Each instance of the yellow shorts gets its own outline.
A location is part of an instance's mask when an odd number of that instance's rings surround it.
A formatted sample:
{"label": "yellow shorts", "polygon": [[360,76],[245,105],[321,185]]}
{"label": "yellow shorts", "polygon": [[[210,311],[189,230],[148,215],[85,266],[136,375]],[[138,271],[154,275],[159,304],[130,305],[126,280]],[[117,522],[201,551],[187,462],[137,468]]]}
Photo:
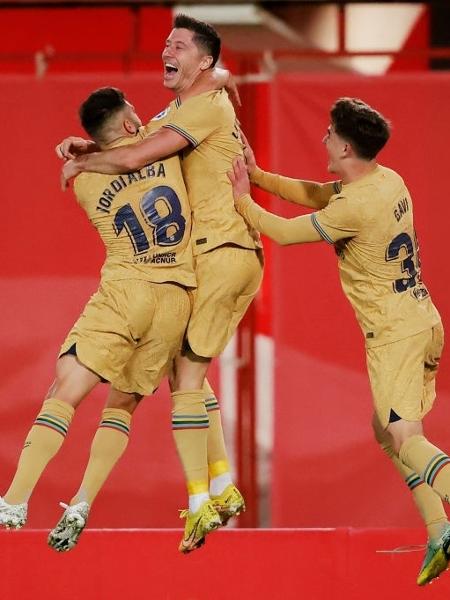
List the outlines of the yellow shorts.
{"label": "yellow shorts", "polygon": [[76,354],[81,363],[107,381],[120,391],[145,395],[153,393],[167,372],[173,358],[180,350],[188,321],[190,310],[190,301],[187,291],[178,285],[167,283],[155,283],[139,280],[102,281],[98,290],[91,298],[61,347],[60,356],[68,351],[76,343]]}
{"label": "yellow shorts", "polygon": [[257,251],[235,246],[222,246],[196,257],[196,265],[197,289],[193,291],[193,305],[192,314],[188,326],[187,337],[190,347],[198,356],[209,357],[215,357],[221,353],[232,336],[251,302],[257,293],[262,279],[263,268],[261,251]]}
{"label": "yellow shorts", "polygon": [[384,429],[388,426],[391,408],[400,418],[409,421],[420,421],[429,412],[433,405],[435,397],[435,380],[444,343],[444,332],[441,322],[434,327],[410,337],[382,346],[367,349],[367,364],[376,413]]}

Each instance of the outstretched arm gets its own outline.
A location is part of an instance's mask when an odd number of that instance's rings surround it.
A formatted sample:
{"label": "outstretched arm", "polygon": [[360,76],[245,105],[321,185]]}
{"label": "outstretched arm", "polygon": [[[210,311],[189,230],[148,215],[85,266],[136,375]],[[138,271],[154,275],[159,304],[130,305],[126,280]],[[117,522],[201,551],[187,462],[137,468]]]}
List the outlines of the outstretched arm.
{"label": "outstretched arm", "polygon": [[163,127],[140,142],[103,151],[79,156],[65,164],[62,171],[61,181],[63,189],[67,188],[68,181],[82,172],[95,172],[109,174],[116,174],[130,172],[138,170],[144,166],[178,152],[189,145],[188,140],[177,132]]}
{"label": "outstretched arm", "polygon": [[338,192],[334,182],[324,183],[320,183],[311,181],[294,179],[271,173],[262,170],[258,168],[252,174],[251,181],[260,188],[268,192],[276,195],[285,200],[310,208],[318,210],[327,206],[331,197]]}
{"label": "outstretched arm", "polygon": [[241,214],[251,227],[264,234],[278,243],[284,245],[309,242],[322,241],[322,238],[312,223],[310,215],[304,215],[296,218],[290,219],[283,218],[266,211],[255,203],[250,196],[250,185],[246,168],[242,158],[236,158],[233,163],[233,171],[228,173],[228,175],[233,186],[233,193],[237,211]]}
{"label": "outstretched arm", "polygon": [[331,196],[338,192],[335,186],[335,182],[323,183],[294,179],[263,171],[257,166],[254,154],[245,135],[241,133],[244,144],[244,155],[251,182],[262,189],[283,199],[310,208],[317,209],[321,209],[328,205]]}

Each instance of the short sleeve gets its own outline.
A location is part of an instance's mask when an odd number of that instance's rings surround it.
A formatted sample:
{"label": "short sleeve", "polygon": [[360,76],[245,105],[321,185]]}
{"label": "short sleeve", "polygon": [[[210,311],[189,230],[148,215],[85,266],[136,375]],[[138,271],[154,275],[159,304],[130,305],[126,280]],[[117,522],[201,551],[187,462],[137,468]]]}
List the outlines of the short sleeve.
{"label": "short sleeve", "polygon": [[222,107],[214,102],[211,95],[200,95],[190,99],[180,106],[173,114],[172,118],[164,126],[177,132],[188,140],[193,147],[196,147],[208,137],[216,130],[223,120]]}
{"label": "short sleeve", "polygon": [[357,236],[361,229],[362,221],[362,215],[361,204],[356,200],[340,195],[331,199],[327,207],[312,214],[311,219],[314,226],[323,239],[328,243],[333,244],[338,240]]}

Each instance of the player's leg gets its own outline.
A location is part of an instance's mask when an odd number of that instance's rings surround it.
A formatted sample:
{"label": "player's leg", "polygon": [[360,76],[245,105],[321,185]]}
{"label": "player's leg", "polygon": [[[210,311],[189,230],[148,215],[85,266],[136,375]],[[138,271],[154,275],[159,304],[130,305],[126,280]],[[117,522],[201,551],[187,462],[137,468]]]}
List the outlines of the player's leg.
{"label": "player's leg", "polygon": [[109,315],[110,327],[116,334],[105,339],[105,347],[108,351],[110,359],[104,367],[112,386],[99,426],[92,443],[89,461],[80,488],[72,499],[63,516],[49,536],[49,545],[58,551],[67,551],[74,547],[85,525],[91,505],[109,474],[127,448],[131,417],[143,395],[152,394],[166,374],[175,354],[180,348],[189,316],[190,304],[186,289],[173,284],[158,284],[140,280],[127,280],[122,282],[113,282],[110,286],[114,299],[114,315]]}
{"label": "player's leg", "polygon": [[[387,346],[379,352],[384,358],[384,384],[391,393],[384,396],[390,403],[380,402],[377,408],[378,415],[390,438],[390,445],[402,464],[413,472],[411,482],[420,480],[425,483],[417,488],[418,492],[425,501],[431,517],[435,522],[430,529],[426,554],[417,580],[420,585],[429,582],[447,567],[448,559],[447,552],[450,541],[450,527],[439,506],[428,493],[427,487],[445,499],[445,489],[434,486],[434,479],[438,472],[429,473],[429,467],[433,465],[433,457],[438,457],[439,464],[444,466],[449,459],[438,449],[429,443],[423,435],[422,419],[431,408],[435,398],[435,380],[437,369],[443,346],[443,333],[441,327],[437,327]],[[408,455],[410,447],[413,449],[412,456]]]}
{"label": "player's leg", "polygon": [[[423,499],[425,489],[431,489],[437,496],[447,501],[450,490],[450,473],[448,467],[450,463],[449,457],[438,448],[431,444],[424,436],[421,422],[409,422],[402,419],[390,424],[389,431],[392,437],[392,445],[395,450],[400,449],[399,460],[417,473],[419,478],[425,483],[421,486]],[[448,566],[450,555],[450,525],[447,520],[434,523],[433,532],[429,537],[425,554],[417,579],[418,585],[425,585],[441,574]],[[443,476],[436,485],[435,481],[441,469],[443,472]],[[430,499],[427,495],[428,506],[431,507]]]}
{"label": "player's leg", "polygon": [[181,513],[181,517],[186,519],[184,535],[179,547],[181,552],[187,553],[202,545],[205,537],[209,532],[220,526],[221,520],[210,499],[209,494],[207,447],[209,421],[205,403],[205,394],[202,388],[208,366],[211,359],[198,356],[193,353],[190,348],[186,348],[175,360],[175,367],[171,383],[172,391],[172,428],[174,440],[183,469],[188,493],[189,508]]}
{"label": "player's leg", "polygon": [[86,502],[91,505],[113,468],[127,448],[132,416],[143,395],[123,392],[111,387],[105,407],[102,412],[100,423],[91,445],[89,461],[79,489],[70,502],[71,505],[80,502]]}
{"label": "player's leg", "polygon": [[56,379],[50,389],[45,403],[28,436],[20,458],[17,473],[5,497],[7,503],[25,503],[46,465],[59,449],[66,434],[75,409],[83,397],[103,378],[109,379],[117,367],[110,352],[112,333],[116,320],[116,311],[117,302],[110,300],[116,291],[115,282],[102,284],[86,305],[82,314],[69,333],[62,346],[57,364]]}
{"label": "player's leg", "polygon": [[447,522],[447,516],[440,498],[424,481],[419,475],[403,464],[392,448],[391,438],[385,429],[383,429],[375,412],[372,423],[376,439],[380,445],[381,448],[386,454],[402,477],[412,494],[415,503],[421,515],[426,527],[429,539],[431,540],[439,538]]}
{"label": "player's leg", "polygon": [[[46,466],[59,450],[65,438],[73,416],[75,409],[81,401],[95,386],[101,380],[98,376],[80,363],[74,355],[65,355],[58,359],[56,367],[56,378],[50,389],[39,413],[26,438],[24,446],[19,459],[16,472],[7,492],[0,503],[0,524],[9,527],[21,527],[25,523],[27,502],[34,488]],[[20,516],[16,524],[17,519],[14,512]]]}
{"label": "player's leg", "polygon": [[100,423],[91,445],[89,460],[79,489],[68,505],[62,504],[65,509],[63,514],[56,526],[49,534],[48,543],[53,549],[59,552],[68,551],[76,545],[81,534],[86,525],[90,509],[98,493],[114,467],[125,451],[127,447],[132,414],[143,397],[138,394],[121,392],[111,387],[106,405],[102,413]]}
{"label": "player's leg", "polygon": [[210,479],[209,484],[209,492],[212,500],[221,517],[222,525],[225,526],[231,517],[239,515],[243,511],[245,511],[245,502],[243,497],[233,482],[223,432],[220,406],[215,394],[206,378],[203,387],[205,395],[205,403],[209,419],[209,424],[207,444],[208,464],[209,475]]}
{"label": "player's leg", "polygon": [[[177,376],[183,377],[183,382],[178,389],[196,390],[195,400],[203,418],[208,415],[206,410],[201,411],[199,402],[206,369],[202,370],[203,361],[219,355],[223,351],[259,287],[262,275],[262,265],[256,252],[236,247],[226,247],[219,248],[197,257],[196,272],[198,287],[195,294],[192,313],[187,334],[189,348],[176,364]],[[202,457],[201,490],[198,499],[203,500],[205,505],[209,505],[207,482],[203,479],[208,472],[209,456],[206,461]],[[213,427],[213,437],[219,435],[221,439],[216,438],[217,446],[224,443],[220,423],[220,427]],[[208,437],[211,433],[208,429],[206,449],[208,449]],[[213,417],[215,426],[220,422]],[[189,519],[184,533],[188,531]],[[228,520],[224,512],[224,523]],[[231,500],[236,496],[232,493]]]}
{"label": "player's leg", "polygon": [[[443,330],[441,324],[420,336],[428,337],[421,370],[418,369],[418,376],[422,383],[420,397],[420,405],[424,408],[415,420],[400,412],[396,411],[401,418],[397,421],[388,424],[388,431],[392,437],[395,451],[399,453],[401,461],[415,471],[443,499],[448,502],[450,497],[450,459],[448,455],[437,447],[430,443],[424,435],[421,419],[432,407],[435,397],[435,379],[443,346]],[[418,341],[419,336],[414,336]]]}
{"label": "player's leg", "polygon": [[[209,310],[211,324],[207,339],[196,331],[195,320],[190,324],[188,334],[196,346],[204,348],[209,346],[209,352],[215,356],[220,354],[237,328],[259,288],[262,277],[262,255],[258,252],[250,251],[242,248],[225,246],[214,251],[211,257],[206,256],[206,264],[211,270],[211,262],[215,263],[213,271],[218,274],[217,278],[208,277],[208,298],[200,315],[204,315]],[[224,526],[231,517],[245,510],[245,503],[243,497],[232,481],[223,435],[220,408],[212,389],[207,404],[210,426],[208,437],[208,460],[210,479],[210,495],[221,517]],[[203,265],[200,260],[197,272],[201,273]],[[227,284],[224,285],[223,273],[227,273]]]}

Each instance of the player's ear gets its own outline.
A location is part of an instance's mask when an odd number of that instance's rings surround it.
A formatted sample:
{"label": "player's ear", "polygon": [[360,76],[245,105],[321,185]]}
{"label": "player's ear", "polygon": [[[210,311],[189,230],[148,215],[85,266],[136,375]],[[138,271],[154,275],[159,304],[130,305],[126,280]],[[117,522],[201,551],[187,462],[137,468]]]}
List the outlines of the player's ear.
{"label": "player's ear", "polygon": [[207,55],[203,57],[200,63],[200,69],[203,71],[208,69],[211,68],[213,60],[213,58],[211,55]]}
{"label": "player's ear", "polygon": [[342,150],[342,156],[344,157],[348,157],[353,155],[353,149],[351,145],[347,142],[346,141],[343,145]]}
{"label": "player's ear", "polygon": [[125,119],[123,122],[123,126],[124,128],[127,133],[132,135],[136,134],[137,130],[137,128],[135,124],[130,120],[129,119]]}

